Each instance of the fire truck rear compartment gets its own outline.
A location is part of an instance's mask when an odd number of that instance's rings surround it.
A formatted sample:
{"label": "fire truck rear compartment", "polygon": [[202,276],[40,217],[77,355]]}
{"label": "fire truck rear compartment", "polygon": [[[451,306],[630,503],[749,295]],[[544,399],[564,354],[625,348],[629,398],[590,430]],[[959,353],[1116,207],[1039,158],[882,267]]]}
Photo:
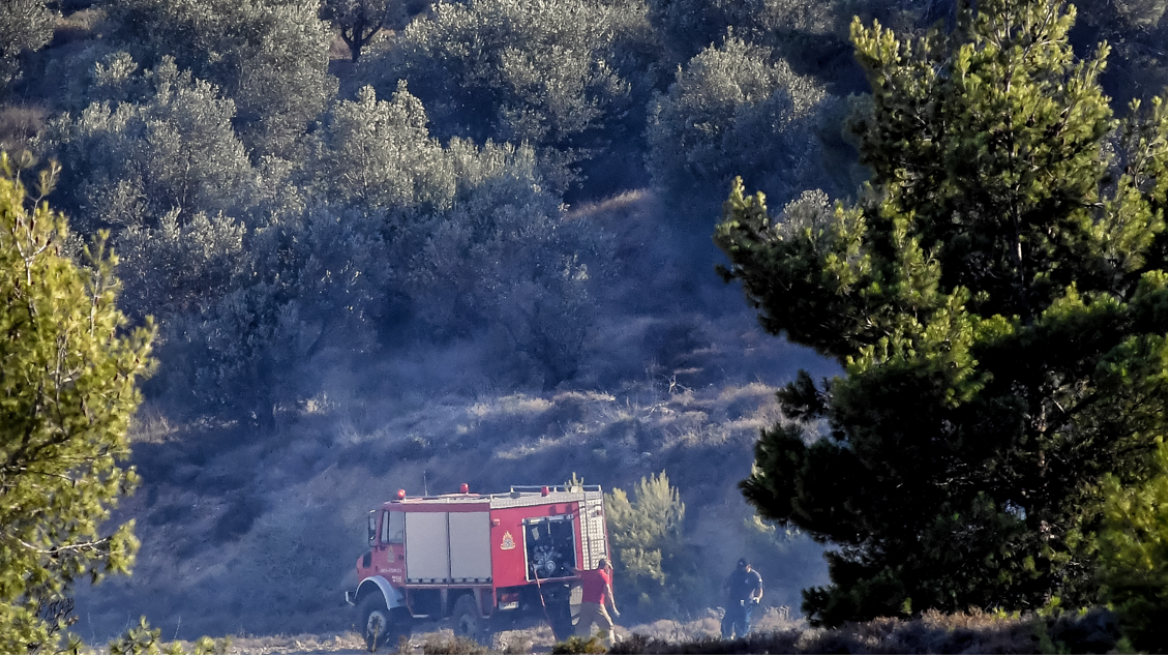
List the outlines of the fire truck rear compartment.
{"label": "fire truck rear compartment", "polygon": [[524,520],[524,537],[528,580],[534,580],[533,575],[541,579],[567,577],[573,575],[568,567],[576,567],[576,540],[574,523],[570,514],[550,517],[530,518]]}

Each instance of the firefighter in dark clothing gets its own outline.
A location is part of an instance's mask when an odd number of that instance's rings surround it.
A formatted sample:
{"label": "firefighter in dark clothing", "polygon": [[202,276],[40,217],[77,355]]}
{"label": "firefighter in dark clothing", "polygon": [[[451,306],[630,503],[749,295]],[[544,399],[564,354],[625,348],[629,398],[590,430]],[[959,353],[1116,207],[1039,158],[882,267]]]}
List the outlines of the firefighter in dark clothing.
{"label": "firefighter in dark clothing", "polygon": [[745,558],[739,559],[737,567],[724,583],[723,590],[728,594],[726,611],[722,621],[721,629],[723,638],[743,637],[750,631],[752,610],[759,604],[763,594],[762,579],[759,573],[753,570],[750,563]]}

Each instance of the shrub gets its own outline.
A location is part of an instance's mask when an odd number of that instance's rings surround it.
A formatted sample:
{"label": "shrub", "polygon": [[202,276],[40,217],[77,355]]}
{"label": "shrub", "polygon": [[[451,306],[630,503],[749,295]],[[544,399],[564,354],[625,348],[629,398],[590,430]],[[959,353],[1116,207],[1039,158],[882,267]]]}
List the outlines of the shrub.
{"label": "shrub", "polygon": [[826,94],[824,88],[809,79],[796,75],[783,60],[774,60],[769,49],[749,44],[737,38],[729,38],[720,46],[706,48],[689,62],[666,93],[655,98],[649,109],[647,165],[655,184],[686,201],[696,199],[712,203],[722,195],[736,175],[746,175],[772,199],[784,203],[800,190],[825,184],[820,164],[820,145],[815,133]]}
{"label": "shrub", "polygon": [[169,57],[196,75],[217,85],[240,107],[237,123],[243,140],[260,154],[272,154],[287,158],[293,157],[295,143],[336,92],[337,80],[327,73],[330,27],[317,17],[319,3],[312,0],[194,0],[182,3],[165,0],[118,0],[110,3],[112,39],[149,66]]}
{"label": "shrub", "polygon": [[617,575],[614,589],[625,607],[633,606],[647,616],[676,615],[681,609],[688,609],[696,597],[693,593],[698,584],[693,548],[684,543],[685,504],[681,502],[678,490],[670,485],[665,471],[660,474],[643,478],[634,490],[634,496],[631,501],[625,491],[616,487],[606,498],[607,520],[614,555],[614,568]]}
{"label": "shrub", "polygon": [[[515,0],[473,0],[469,2],[438,2],[427,17],[418,19],[402,32],[395,48],[373,65],[383,74],[387,85],[405,78],[433,114],[437,134],[444,139],[453,136],[469,137],[479,143],[489,140],[531,143],[545,162],[574,162],[581,154],[577,149],[603,146],[636,103],[632,80],[642,88],[653,76],[647,57],[648,26],[643,13],[632,3],[607,3],[599,0],[534,2]],[[563,169],[552,181],[562,190],[572,178]]]}
{"label": "shrub", "polygon": [[123,53],[106,57],[104,72],[95,83],[111,101],[93,102],[81,112],[55,117],[35,143],[36,149],[70,163],[63,172],[63,204],[77,218],[82,235],[100,228],[138,226],[156,227],[163,216],[177,208],[182,220],[197,212],[231,211],[249,204],[255,173],[231,124],[236,114],[234,101],[223,97],[217,87],[180,70],[172,59],[166,59],[154,69],[137,74],[138,65]]}
{"label": "shrub", "polygon": [[23,50],[36,50],[47,44],[52,37],[57,13],[49,9],[45,0],[7,0],[0,15],[0,97],[3,97],[6,85],[19,73],[19,56]]}
{"label": "shrub", "polygon": [[1142,481],[1125,488],[1114,475],[1104,478],[1104,527],[1099,536],[1102,580],[1106,597],[1118,610],[1123,630],[1138,650],[1156,653],[1168,651],[1168,639],[1163,632],[1168,623],[1168,445],[1161,443],[1153,454],[1151,474]]}
{"label": "shrub", "polygon": [[556,643],[552,648],[551,654],[604,654],[608,652],[603,645],[599,636],[594,635],[587,638],[579,636],[572,636],[568,640]]}
{"label": "shrub", "polygon": [[835,14],[831,2],[809,3],[786,0],[648,0],[648,19],[655,29],[670,61],[684,62],[723,38],[729,29],[755,43],[773,45],[794,33],[824,33],[830,30]]}
{"label": "shrub", "polygon": [[141,616],[137,626],[129,628],[108,643],[109,653],[114,655],[169,654],[181,654],[188,653],[197,655],[218,654],[227,654],[233,639],[229,636],[215,640],[205,635],[195,642],[192,649],[177,641],[166,643],[160,640],[161,629],[151,627],[145,616]]}

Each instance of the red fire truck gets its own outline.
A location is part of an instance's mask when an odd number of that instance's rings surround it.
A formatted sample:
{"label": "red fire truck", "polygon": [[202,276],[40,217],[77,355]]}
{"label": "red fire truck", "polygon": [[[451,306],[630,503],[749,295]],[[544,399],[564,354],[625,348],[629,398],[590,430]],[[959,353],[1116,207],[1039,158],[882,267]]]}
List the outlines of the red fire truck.
{"label": "red fire truck", "polygon": [[603,494],[599,486],[512,486],[509,492],[489,495],[471,494],[464,483],[459,494],[411,497],[399,489],[397,497],[369,513],[369,550],[357,560],[358,585],[355,592],[346,591],[346,601],[359,609],[358,621],[371,651],[394,634],[408,634],[410,621],[453,619],[456,633],[477,638],[486,636],[487,620],[497,616],[532,614],[547,620],[559,640],[572,634],[571,597],[576,578],[569,568],[594,569],[608,553]]}

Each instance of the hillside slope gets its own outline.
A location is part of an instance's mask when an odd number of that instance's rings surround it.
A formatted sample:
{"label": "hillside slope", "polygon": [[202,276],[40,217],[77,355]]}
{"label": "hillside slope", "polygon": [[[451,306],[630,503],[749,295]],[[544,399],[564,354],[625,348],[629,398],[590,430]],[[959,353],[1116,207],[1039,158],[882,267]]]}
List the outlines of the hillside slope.
{"label": "hillside slope", "polygon": [[278,411],[278,428],[267,435],[245,426],[202,421],[176,427],[149,406],[140,413],[134,459],[145,484],[120,510],[118,518],[135,517],[142,545],[133,576],[79,591],[77,633],[97,645],[145,614],[167,639],[230,634],[251,635],[341,632],[352,626],[342,592],[355,585],[353,564],[364,550],[365,513],[401,487],[412,493],[454,491],[463,481],[476,491],[498,491],[512,484],[559,483],[576,474],[605,488],[630,488],[644,476],[665,470],[687,505],[686,536],[706,564],[708,604],[718,605],[717,585],[741,553],[751,553],[767,580],[767,603],[798,608],[800,588],[827,580],[818,545],[799,535],[771,539],[750,527],[752,514],[735,487],[750,470],[752,444],[760,428],[780,419],[773,391],[802,367],[822,376],[832,369],[813,354],[762,333],[734,290],[723,286],[712,273],[713,247],[672,243],[660,223],[666,216],[652,196],[642,191],[574,211],[574,220],[601,222],[615,233],[623,259],[622,283],[614,286],[593,338],[597,355],[573,381],[551,389],[500,389],[480,372],[480,348],[473,341],[440,347],[412,345],[359,370],[337,369],[325,352],[315,362],[326,393]]}

